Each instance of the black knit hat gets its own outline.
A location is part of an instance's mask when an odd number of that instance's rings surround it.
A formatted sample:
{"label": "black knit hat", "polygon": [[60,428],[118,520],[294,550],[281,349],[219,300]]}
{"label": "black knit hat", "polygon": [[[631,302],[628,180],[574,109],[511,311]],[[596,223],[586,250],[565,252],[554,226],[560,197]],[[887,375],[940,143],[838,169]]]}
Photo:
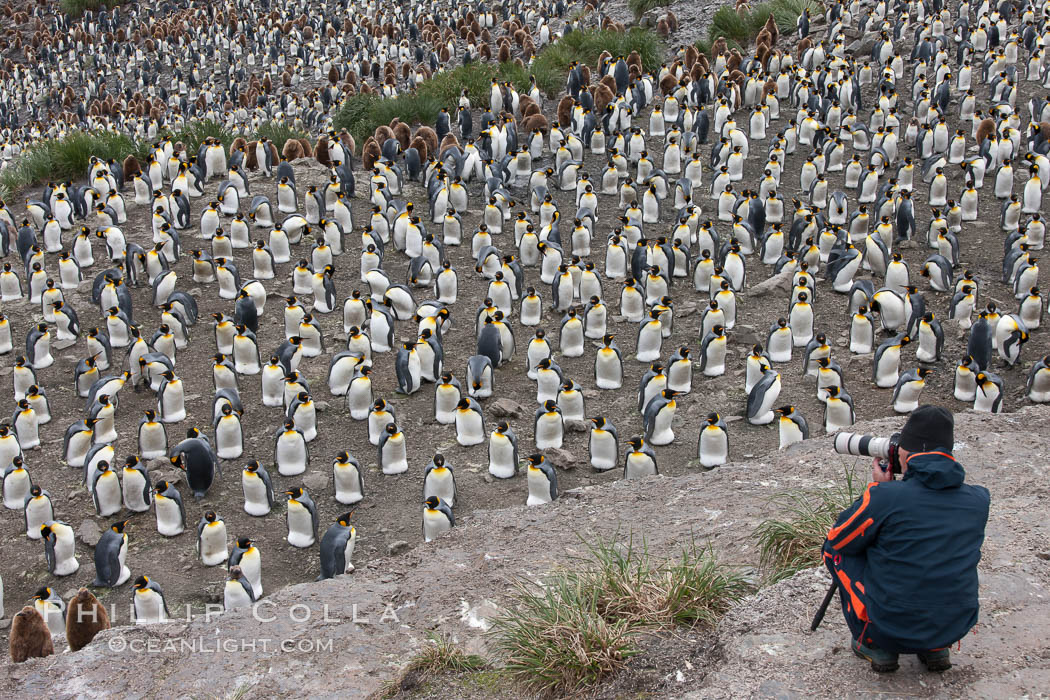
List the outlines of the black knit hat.
{"label": "black knit hat", "polygon": [[912,453],[939,450],[951,452],[954,444],[954,421],[952,413],[944,408],[932,405],[923,405],[913,411],[900,433],[899,447]]}

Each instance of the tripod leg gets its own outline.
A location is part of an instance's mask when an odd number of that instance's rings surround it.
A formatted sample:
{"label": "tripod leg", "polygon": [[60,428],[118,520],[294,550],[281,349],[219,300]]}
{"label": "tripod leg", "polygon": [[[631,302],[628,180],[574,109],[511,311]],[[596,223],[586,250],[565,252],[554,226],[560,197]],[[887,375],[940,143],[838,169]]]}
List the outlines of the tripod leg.
{"label": "tripod leg", "polygon": [[811,623],[811,631],[816,631],[825,616],[826,611],[834,596],[839,586],[839,582],[834,579],[824,598]]}

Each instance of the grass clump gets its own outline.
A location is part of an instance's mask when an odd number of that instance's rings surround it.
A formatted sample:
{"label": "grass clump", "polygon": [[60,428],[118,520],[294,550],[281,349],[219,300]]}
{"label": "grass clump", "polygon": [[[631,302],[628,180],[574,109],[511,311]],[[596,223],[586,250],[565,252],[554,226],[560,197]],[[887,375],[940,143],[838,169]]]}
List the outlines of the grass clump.
{"label": "grass clump", "polygon": [[643,15],[650,10],[659,7],[664,7],[670,5],[673,0],[628,0],[628,7],[632,12],[636,21],[640,20]]}
{"label": "grass clump", "polygon": [[566,76],[570,65],[575,61],[595,66],[601,53],[606,50],[614,56],[627,55],[634,51],[638,52],[645,70],[654,71],[660,66],[662,58],[662,43],[659,37],[650,30],[635,27],[625,32],[595,29],[570,32],[542,50],[534,60],[531,69],[536,78],[539,89],[550,96],[556,95],[564,86]]}
{"label": "grass clump", "polygon": [[60,4],[60,8],[65,15],[72,17],[80,17],[87,11],[98,11],[103,8],[107,9],[111,9],[120,5],[124,4],[127,0],[61,0]]}
{"label": "grass clump", "polygon": [[766,574],[766,579],[771,583],[790,577],[799,571],[819,565],[821,561],[821,549],[827,533],[834,524],[836,517],[855,500],[858,495],[853,485],[853,472],[847,471],[845,484],[835,487],[792,491],[773,496],[772,505],[785,513],[782,517],[767,519],[757,527],[755,533],[760,549],[760,563]]}
{"label": "grass clump", "polygon": [[448,637],[428,632],[428,639],[422,650],[410,659],[397,676],[374,695],[378,698],[393,698],[404,692],[408,692],[421,686],[438,677],[450,674],[459,675],[470,674],[479,676],[489,670],[489,664],[480,656],[466,653]]}
{"label": "grass clump", "polygon": [[106,131],[73,131],[58,138],[41,140],[28,146],[18,157],[0,172],[0,197],[7,198],[18,189],[51,180],[69,180],[87,175],[91,156],[95,156],[105,160],[114,159],[119,161],[131,153],[141,158],[149,152],[148,144],[125,134]]}
{"label": "grass clump", "polygon": [[714,42],[720,38],[725,39],[728,47],[745,50],[762,29],[771,15],[782,34],[794,34],[797,20],[804,9],[808,9],[812,16],[822,12],[822,4],[817,0],[770,0],[739,11],[729,6],[722,6],[714,14],[706,37],[695,42],[696,49],[709,56]]}
{"label": "grass clump", "polygon": [[309,139],[309,135],[304,131],[295,128],[284,122],[274,121],[267,121],[258,128],[254,136],[256,140],[263,138],[269,139],[276,147],[278,152],[281,152],[286,142],[292,139]]}
{"label": "grass clump", "polygon": [[209,120],[192,121],[188,122],[171,136],[173,141],[181,141],[191,155],[196,155],[202,143],[208,138],[217,138],[228,151],[235,137],[231,131],[217,121],[208,119]]}
{"label": "grass clump", "polygon": [[464,88],[474,106],[487,105],[492,79],[512,83],[519,92],[527,92],[531,77],[535,77],[539,90],[550,96],[557,95],[563,88],[570,65],[575,61],[594,65],[604,49],[615,55],[625,55],[637,50],[646,70],[654,70],[660,66],[662,45],[659,38],[649,30],[634,28],[627,32],[592,30],[571,32],[543,49],[527,68],[512,62],[476,62],[437,73],[416,87],[415,91],[387,98],[372,94],[359,94],[346,99],[333,119],[333,127],[351,132],[357,142],[363,142],[378,126],[387,124],[395,117],[406,123],[433,124],[442,106],[453,111]]}
{"label": "grass clump", "polygon": [[588,554],[573,569],[557,572],[542,585],[529,582],[516,584],[515,602],[494,627],[499,649],[506,658],[505,672],[530,689],[544,693],[567,694],[589,687],[625,667],[630,658],[640,653],[639,636],[644,632],[702,623],[713,623],[733,602],[740,599],[751,588],[741,575],[718,561],[709,549],[690,544],[676,560],[655,561],[643,540],[637,547],[632,536],[623,544],[607,539],[588,546]]}

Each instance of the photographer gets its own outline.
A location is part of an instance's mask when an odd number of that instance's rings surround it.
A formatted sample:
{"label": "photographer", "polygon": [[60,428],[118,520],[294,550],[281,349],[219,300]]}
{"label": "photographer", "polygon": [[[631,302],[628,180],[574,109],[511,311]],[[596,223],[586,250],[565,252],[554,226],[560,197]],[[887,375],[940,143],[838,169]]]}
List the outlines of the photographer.
{"label": "photographer", "polygon": [[[851,647],[856,655],[869,661],[876,672],[892,672],[898,668],[898,655],[914,653],[930,671],[941,672],[951,667],[948,649],[975,625],[979,611],[977,570],[991,498],[985,487],[964,484],[965,471],[952,455],[954,424],[951,412],[929,404],[915,409],[900,433],[898,449],[889,462],[875,460],[871,482],[859,499],[838,516],[823,546],[823,559],[839,587],[843,612],[853,638]],[[901,481],[894,481],[894,472],[901,473]]]}

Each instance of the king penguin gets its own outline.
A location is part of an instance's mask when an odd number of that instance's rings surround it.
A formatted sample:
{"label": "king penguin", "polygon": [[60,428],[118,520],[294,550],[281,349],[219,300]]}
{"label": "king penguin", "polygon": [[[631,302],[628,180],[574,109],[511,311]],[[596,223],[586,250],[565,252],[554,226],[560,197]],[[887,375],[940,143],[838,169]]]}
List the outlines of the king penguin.
{"label": "king penguin", "polygon": [[154,506],[158,531],[162,536],[173,537],[182,533],[185,528],[185,513],[181,496],[174,484],[166,481],[160,481],[154,487]]}
{"label": "king penguin", "polygon": [[360,465],[356,459],[345,450],[337,454],[333,462],[333,470],[335,497],[338,502],[345,505],[351,505],[357,503],[364,499],[363,477]]}
{"label": "king penguin", "polygon": [[309,448],[303,432],[296,428],[295,423],[292,419],[286,417],[282,428],[278,429],[274,439],[274,461],[281,476],[295,476],[304,473],[309,463]]}
{"label": "king penguin", "polygon": [[274,503],[274,494],[271,480],[267,470],[260,465],[258,461],[253,460],[245,466],[242,472],[242,489],[244,497],[244,511],[252,516],[259,517],[268,515]]}
{"label": "king penguin", "polygon": [[528,456],[529,465],[527,474],[528,496],[526,505],[531,506],[549,503],[557,499],[559,495],[557,479],[557,475],[554,469],[547,461],[544,455],[538,453]]}
{"label": "king penguin", "polygon": [[200,437],[189,437],[172,448],[170,460],[174,466],[185,471],[187,483],[197,501],[203,498],[213,483],[217,467],[215,454],[207,441]]}
{"label": "king penguin", "polygon": [[287,506],[287,523],[288,529],[287,540],[290,545],[299,548],[311,547],[316,541],[318,525],[318,519],[316,507],[313,500],[305,489],[301,487],[296,487],[285,492],[288,497]]}
{"label": "king penguin", "polygon": [[391,422],[386,425],[379,440],[378,451],[378,462],[383,474],[392,475],[405,472],[408,468],[406,443],[404,434],[395,423]]}
{"label": "king penguin", "polygon": [[450,507],[454,507],[456,498],[456,483],[452,466],[447,464],[442,454],[436,453],[427,467],[424,474],[423,491],[423,497],[425,501],[434,495]]}
{"label": "king penguin", "polygon": [[701,428],[698,440],[697,455],[703,468],[710,469],[725,464],[728,460],[728,448],[729,444],[726,425],[720,414],[714,412],[707,415],[706,424]]}
{"label": "king penguin", "polygon": [[617,430],[612,423],[600,415],[590,419],[592,424],[589,436],[589,452],[591,464],[595,471],[602,472],[610,470],[617,466],[619,459],[619,444]]}
{"label": "king penguin", "polygon": [[452,510],[449,505],[444,503],[436,496],[431,496],[424,501],[422,524],[422,529],[425,542],[429,542],[446,533],[455,525],[455,521]]}
{"label": "king penguin", "polygon": [[765,370],[762,379],[757,382],[748,395],[747,404],[747,420],[753,425],[764,425],[772,422],[774,416],[772,408],[781,392],[781,380],[780,373],[773,370]]}
{"label": "king penguin", "polygon": [[809,427],[805,418],[793,405],[785,405],[775,410],[780,414],[779,425],[779,449],[783,450],[793,444],[809,438]]}
{"label": "king penguin", "polygon": [[240,538],[234,543],[227,562],[229,568],[240,567],[245,578],[249,581],[256,596],[260,598],[263,594],[263,584],[261,574],[261,552],[250,537]]}
{"label": "king penguin", "polygon": [[516,475],[518,464],[518,446],[517,437],[507,421],[500,421],[490,435],[488,452],[489,456],[489,472],[493,477],[503,479],[510,478]]}
{"label": "king penguin", "polygon": [[197,526],[197,533],[196,550],[203,566],[216,566],[227,561],[228,556],[227,547],[227,530],[225,522],[213,511],[208,510],[202,516]]}
{"label": "king penguin", "polygon": [[628,479],[642,478],[658,474],[659,472],[654,451],[644,440],[642,436],[634,436],[628,442],[629,448],[625,454],[623,478]]}
{"label": "king penguin", "polygon": [[125,562],[127,554],[128,537],[125,531],[128,521],[121,521],[115,523],[104,531],[95,547],[94,554],[94,560],[96,571],[96,576],[92,585],[98,587],[118,587],[130,579],[131,573]]}
{"label": "king penguin", "polygon": [[33,485],[24,498],[23,505],[26,534],[27,538],[37,540],[41,539],[41,528],[46,522],[54,520],[54,508],[50,493],[37,485]]}
{"label": "king penguin", "polygon": [[257,595],[253,590],[250,583],[239,566],[231,566],[228,573],[228,578],[224,587],[224,610],[228,612],[234,610],[251,606],[257,599]]}
{"label": "king penguin", "polygon": [[137,578],[134,583],[133,605],[135,624],[155,624],[167,621],[169,614],[163,592],[159,585],[147,576],[143,575]]}
{"label": "king penguin", "polygon": [[480,405],[475,399],[464,397],[458,402],[455,416],[456,440],[460,445],[469,446],[480,444],[485,440],[485,426],[483,413]]}
{"label": "king penguin", "polygon": [[339,516],[336,522],[330,526],[322,537],[320,545],[320,574],[316,580],[322,580],[353,572],[355,568],[351,561],[357,537],[356,528],[350,524],[352,511]]}
{"label": "king penguin", "polygon": [[894,391],[891,401],[893,409],[896,413],[905,414],[910,413],[918,407],[920,395],[926,383],[926,377],[933,372],[929,369],[920,367],[901,374]]}

